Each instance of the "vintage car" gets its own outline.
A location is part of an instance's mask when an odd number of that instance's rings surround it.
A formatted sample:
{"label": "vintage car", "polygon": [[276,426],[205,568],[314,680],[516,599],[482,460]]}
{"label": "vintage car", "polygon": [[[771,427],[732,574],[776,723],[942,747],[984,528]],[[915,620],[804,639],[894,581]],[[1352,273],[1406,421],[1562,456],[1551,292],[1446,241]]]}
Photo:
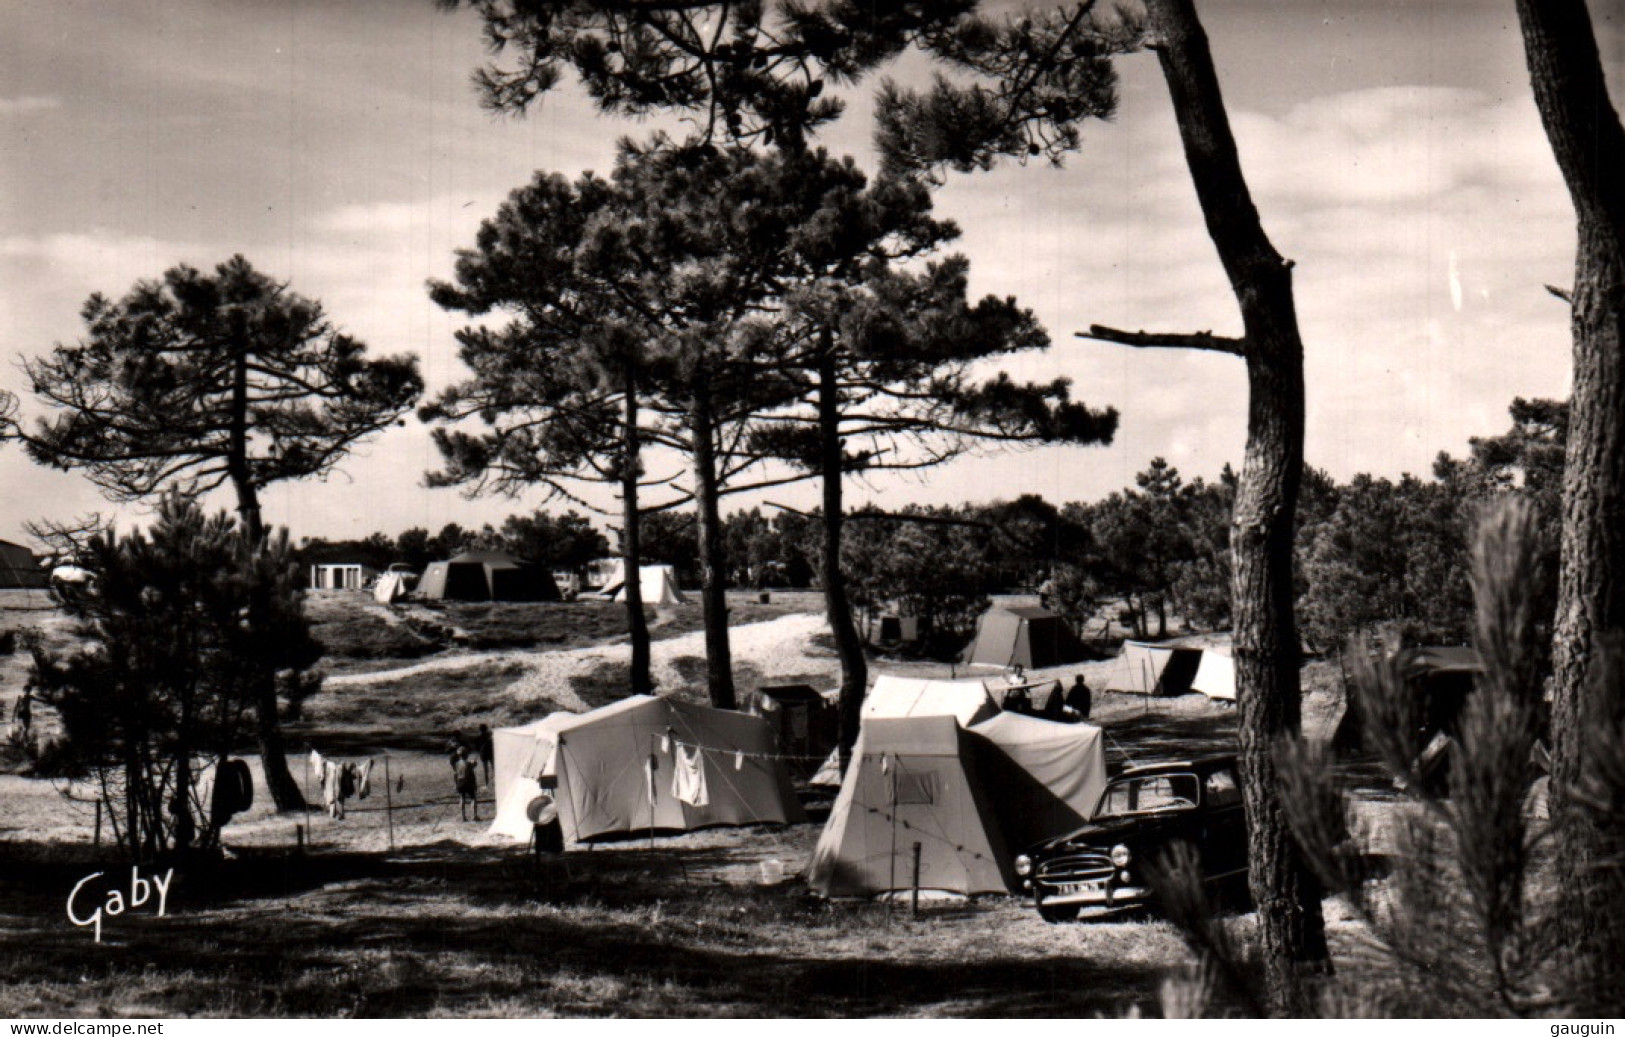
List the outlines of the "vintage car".
{"label": "vintage car", "polygon": [[1130,767],[1107,785],[1088,825],[1034,847],[1015,858],[1015,868],[1041,917],[1052,923],[1076,919],[1084,908],[1114,910],[1150,904],[1155,896],[1143,870],[1170,846],[1182,841],[1194,848],[1205,882],[1212,887],[1246,888],[1247,838],[1234,754]]}

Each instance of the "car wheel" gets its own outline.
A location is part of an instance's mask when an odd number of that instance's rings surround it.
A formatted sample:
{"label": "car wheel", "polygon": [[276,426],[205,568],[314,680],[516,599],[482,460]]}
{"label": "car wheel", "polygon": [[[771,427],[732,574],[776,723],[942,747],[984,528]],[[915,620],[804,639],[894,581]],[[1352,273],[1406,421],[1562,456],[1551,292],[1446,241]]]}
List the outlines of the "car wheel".
{"label": "car wheel", "polygon": [[1040,917],[1049,924],[1057,924],[1074,921],[1078,918],[1080,911],[1079,905],[1063,905],[1049,904],[1039,901],[1037,905],[1037,910]]}

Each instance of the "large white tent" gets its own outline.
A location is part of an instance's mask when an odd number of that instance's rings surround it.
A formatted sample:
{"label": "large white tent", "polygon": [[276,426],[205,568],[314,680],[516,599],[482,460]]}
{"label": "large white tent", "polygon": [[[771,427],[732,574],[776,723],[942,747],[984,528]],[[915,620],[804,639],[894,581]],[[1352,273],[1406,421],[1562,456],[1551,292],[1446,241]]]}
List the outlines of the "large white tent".
{"label": "large white tent", "polygon": [[[523,808],[544,784],[552,785],[565,841],[574,842],[649,830],[684,831],[713,825],[799,822],[805,819],[769,725],[760,717],[652,696],[634,696],[583,714],[554,714],[539,723],[494,734],[498,813],[491,831],[524,839],[531,830]],[[674,781],[682,760],[706,791],[702,801],[682,797]]]}
{"label": "large white tent", "polygon": [[1017,891],[1019,881],[1013,869],[1013,856],[1034,843],[1075,830],[1091,815],[1106,782],[1102,729],[1086,724],[1070,725],[1001,712],[966,729],[950,714],[866,718],[848,772],[808,867],[808,884],[825,896],[870,896],[912,889],[917,859],[920,889],[963,894]]}

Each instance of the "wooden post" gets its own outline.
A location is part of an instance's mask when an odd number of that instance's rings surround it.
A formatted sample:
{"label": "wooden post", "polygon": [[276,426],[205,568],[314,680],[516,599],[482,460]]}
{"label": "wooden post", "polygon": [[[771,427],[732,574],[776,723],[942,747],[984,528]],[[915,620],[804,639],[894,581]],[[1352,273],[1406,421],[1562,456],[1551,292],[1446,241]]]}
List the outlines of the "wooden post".
{"label": "wooden post", "polygon": [[93,847],[98,850],[101,842],[103,807],[103,801],[98,797],[95,802],[95,825]]}
{"label": "wooden post", "polygon": [[389,850],[393,851],[395,847],[393,835],[393,819],[392,786],[390,774],[389,756],[386,754],[384,758],[385,770],[386,809]]}
{"label": "wooden post", "polygon": [[301,824],[296,824],[296,850],[299,855],[303,856],[305,849],[305,826]]}
{"label": "wooden post", "polygon": [[921,842],[914,842],[913,850],[911,909],[911,916],[917,917],[918,913],[922,846]]}

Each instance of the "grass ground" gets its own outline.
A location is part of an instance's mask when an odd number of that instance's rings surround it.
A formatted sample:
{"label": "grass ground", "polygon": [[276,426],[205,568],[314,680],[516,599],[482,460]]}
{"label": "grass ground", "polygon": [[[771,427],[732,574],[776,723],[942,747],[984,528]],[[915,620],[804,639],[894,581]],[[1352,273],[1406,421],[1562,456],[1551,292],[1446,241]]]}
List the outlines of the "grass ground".
{"label": "grass ground", "polygon": [[[460,818],[441,746],[446,728],[522,721],[562,705],[589,706],[625,693],[620,634],[607,610],[571,605],[386,613],[358,597],[317,602],[319,619],[336,631],[331,680],[289,732],[298,776],[306,748],[344,757],[387,757],[389,781],[340,822],[315,814],[276,815],[262,802],[226,830],[234,857],[216,875],[177,878],[166,919],[135,911],[107,922],[102,945],[64,917],[65,899],[80,877],[113,869],[113,854],[93,846],[94,812],[79,792],[42,780],[0,773],[0,1015],[423,1016],[1077,1016],[1156,1013],[1159,980],[1187,956],[1173,928],[1157,921],[1117,920],[1053,928],[1013,897],[926,903],[917,919],[900,907],[821,901],[798,880],[820,831],[817,825],[716,831],[598,846],[540,866],[520,847]],[[1206,751],[1232,741],[1235,713],[1196,695],[1164,700],[1101,693],[1093,717],[1108,729],[1110,762]],[[753,595],[736,602],[741,684],[827,680],[834,662],[811,642],[817,623],[796,614],[811,602],[756,603]],[[698,606],[658,613],[657,671],[670,692],[696,693]],[[777,859],[790,880],[763,886],[761,863]],[[946,676],[940,664],[885,664],[876,668]],[[22,672],[14,660],[0,663],[7,682]]]}

